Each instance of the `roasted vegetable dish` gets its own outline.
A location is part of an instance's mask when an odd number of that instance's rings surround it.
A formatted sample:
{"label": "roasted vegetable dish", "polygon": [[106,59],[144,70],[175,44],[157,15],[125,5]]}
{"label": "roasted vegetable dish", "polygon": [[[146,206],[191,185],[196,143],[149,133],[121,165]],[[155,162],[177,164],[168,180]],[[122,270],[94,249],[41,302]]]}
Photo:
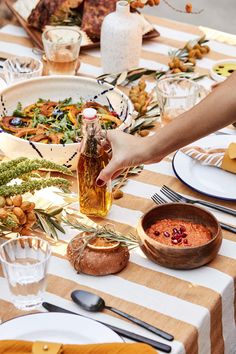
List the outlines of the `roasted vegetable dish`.
{"label": "roasted vegetable dish", "polygon": [[67,144],[77,142],[81,135],[81,121],[83,109],[90,107],[96,109],[102,126],[105,129],[113,129],[118,127],[122,122],[119,118],[116,112],[110,110],[105,106],[93,101],[72,103],[72,99],[69,98],[62,101],[55,102],[50,100],[40,99],[37,102],[23,108],[21,103],[18,104],[12,115],[1,118],[0,125],[3,130],[16,136],[33,142],[37,142],[49,144]]}

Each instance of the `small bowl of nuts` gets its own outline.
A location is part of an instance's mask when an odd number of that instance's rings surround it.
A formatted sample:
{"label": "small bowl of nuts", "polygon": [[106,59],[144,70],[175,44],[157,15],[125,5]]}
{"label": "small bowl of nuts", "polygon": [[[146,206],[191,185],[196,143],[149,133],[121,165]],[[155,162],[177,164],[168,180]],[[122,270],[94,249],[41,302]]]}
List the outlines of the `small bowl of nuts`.
{"label": "small bowl of nuts", "polygon": [[163,266],[176,269],[191,269],[199,267],[211,261],[217,254],[222,242],[222,233],[221,228],[216,218],[209,212],[199,207],[190,204],[180,203],[169,203],[157,206],[152,209],[143,215],[139,222],[137,230],[141,240],[141,248],[145,255],[153,261]]}

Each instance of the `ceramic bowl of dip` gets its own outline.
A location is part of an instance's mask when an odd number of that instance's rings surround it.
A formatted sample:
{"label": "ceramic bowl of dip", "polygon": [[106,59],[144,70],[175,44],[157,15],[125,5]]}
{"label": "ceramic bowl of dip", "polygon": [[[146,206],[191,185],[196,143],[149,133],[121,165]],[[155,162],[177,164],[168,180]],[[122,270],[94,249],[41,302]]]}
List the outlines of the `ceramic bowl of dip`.
{"label": "ceramic bowl of dip", "polygon": [[222,242],[222,233],[220,225],[216,218],[209,212],[202,208],[190,204],[180,203],[170,203],[157,206],[145,213],[140,220],[137,229],[141,242],[140,246],[145,255],[154,262],[166,267],[176,269],[191,269],[196,268],[208,263],[216,257]]}

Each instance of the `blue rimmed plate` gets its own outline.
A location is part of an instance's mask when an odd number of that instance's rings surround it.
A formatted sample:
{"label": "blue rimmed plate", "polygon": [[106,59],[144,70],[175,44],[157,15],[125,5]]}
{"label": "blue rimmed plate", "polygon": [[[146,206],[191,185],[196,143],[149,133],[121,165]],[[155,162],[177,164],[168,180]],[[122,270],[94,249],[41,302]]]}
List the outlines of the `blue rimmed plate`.
{"label": "blue rimmed plate", "polygon": [[[179,150],[175,155],[172,162],[173,169],[177,177],[186,185],[195,190],[208,196],[218,198],[223,200],[236,201],[236,175],[225,171],[215,167],[203,165],[199,162],[186,155]],[[236,136],[217,135],[215,136],[209,136],[199,140],[191,144],[203,148],[226,148],[232,142],[236,142]]]}

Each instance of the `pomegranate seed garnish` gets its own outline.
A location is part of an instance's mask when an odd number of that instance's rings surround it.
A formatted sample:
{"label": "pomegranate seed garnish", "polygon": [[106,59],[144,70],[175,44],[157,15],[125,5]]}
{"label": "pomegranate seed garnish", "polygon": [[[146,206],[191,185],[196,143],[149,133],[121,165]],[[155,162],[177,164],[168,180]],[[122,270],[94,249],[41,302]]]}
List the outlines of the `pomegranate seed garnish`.
{"label": "pomegranate seed garnish", "polygon": [[187,237],[187,235],[188,234],[184,233],[182,235],[183,238]]}
{"label": "pomegranate seed garnish", "polygon": [[180,225],[182,226],[180,226],[180,231],[183,232],[187,231],[186,230],[185,226]]}
{"label": "pomegranate seed garnish", "polygon": [[175,240],[176,238],[177,237],[173,236],[172,235],[171,240]]}
{"label": "pomegranate seed garnish", "polygon": [[175,237],[178,241],[179,238],[182,238],[182,233],[181,235],[177,234],[176,236],[175,234]]}
{"label": "pomegranate seed garnish", "polygon": [[186,239],[184,239],[183,242],[184,244],[188,244],[188,240]]}
{"label": "pomegranate seed garnish", "polygon": [[177,228],[173,228],[173,233],[178,233],[178,232]]}
{"label": "pomegranate seed garnish", "polygon": [[178,245],[178,240],[174,239],[173,241],[172,239],[172,243],[176,245],[177,243]]}
{"label": "pomegranate seed garnish", "polygon": [[156,230],[155,232],[154,230],[154,235],[157,236],[161,235],[160,234],[160,232]]}
{"label": "pomegranate seed garnish", "polygon": [[178,238],[178,243],[182,242],[182,238],[180,238],[182,237]]}
{"label": "pomegranate seed garnish", "polygon": [[166,237],[170,237],[170,233],[166,231],[164,233],[165,238]]}

